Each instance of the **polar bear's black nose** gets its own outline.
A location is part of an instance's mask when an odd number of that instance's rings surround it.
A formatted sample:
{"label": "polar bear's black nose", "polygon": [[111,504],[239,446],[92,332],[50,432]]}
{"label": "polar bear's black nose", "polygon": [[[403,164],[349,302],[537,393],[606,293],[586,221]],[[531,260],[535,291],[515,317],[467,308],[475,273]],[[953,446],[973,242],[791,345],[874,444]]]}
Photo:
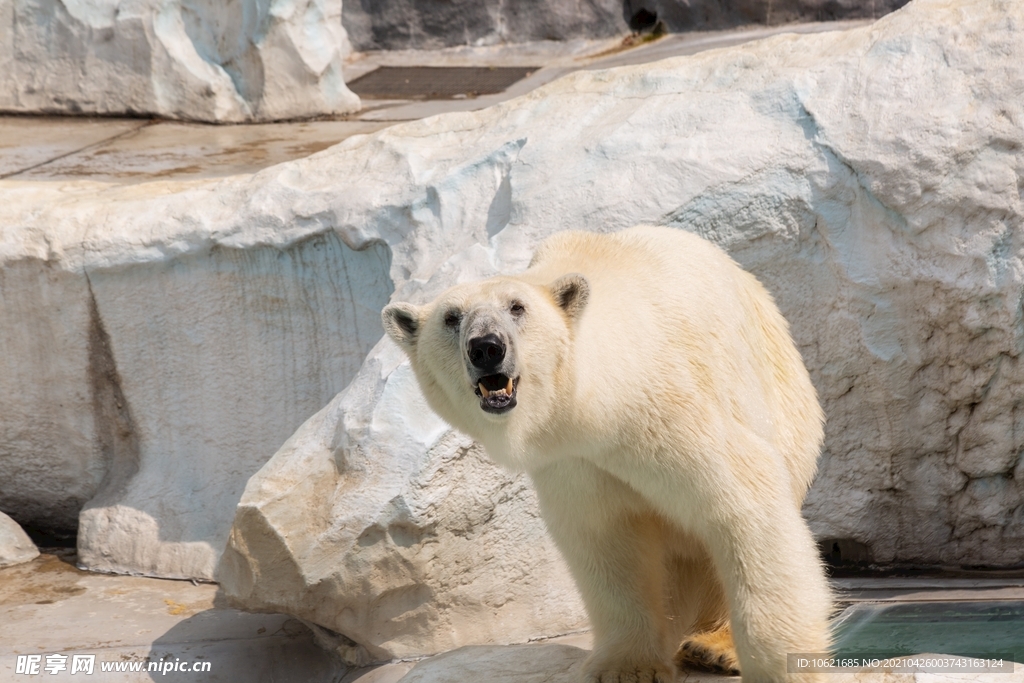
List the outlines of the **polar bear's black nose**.
{"label": "polar bear's black nose", "polygon": [[506,349],[504,344],[495,334],[489,334],[474,338],[469,341],[469,358],[474,367],[486,371],[491,371],[496,369],[504,359]]}

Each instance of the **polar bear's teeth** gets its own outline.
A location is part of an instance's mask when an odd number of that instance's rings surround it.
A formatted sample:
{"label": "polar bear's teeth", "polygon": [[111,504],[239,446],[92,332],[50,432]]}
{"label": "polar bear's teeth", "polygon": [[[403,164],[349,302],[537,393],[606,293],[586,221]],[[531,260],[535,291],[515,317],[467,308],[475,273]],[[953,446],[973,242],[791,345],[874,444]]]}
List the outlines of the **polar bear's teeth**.
{"label": "polar bear's teeth", "polygon": [[494,390],[488,390],[481,381],[478,386],[481,396],[484,398],[494,395],[500,395],[511,396],[514,389],[513,380],[509,379],[506,387]]}

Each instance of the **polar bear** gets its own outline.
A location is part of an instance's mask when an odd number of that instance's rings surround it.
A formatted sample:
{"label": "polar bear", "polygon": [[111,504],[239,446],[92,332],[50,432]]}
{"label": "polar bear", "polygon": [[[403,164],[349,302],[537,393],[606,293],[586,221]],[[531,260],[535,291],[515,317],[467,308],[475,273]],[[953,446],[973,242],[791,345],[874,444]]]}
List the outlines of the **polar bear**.
{"label": "polar bear", "polygon": [[743,681],[815,680],[816,674],[787,674],[787,653],[823,653],[829,649],[830,596],[815,543],[799,509],[815,472],[823,434],[823,415],[802,360],[768,291],[717,247],[694,235],[664,227],[640,226],[613,234],[562,232],[542,242],[526,272],[453,287],[425,306],[393,302],[381,313],[386,332],[406,353],[429,405],[450,424],[479,441],[498,464],[528,473],[536,487],[543,517],[578,585],[592,625],[595,646],[583,669],[584,680],[595,683],[675,681],[676,665],[742,671]]}

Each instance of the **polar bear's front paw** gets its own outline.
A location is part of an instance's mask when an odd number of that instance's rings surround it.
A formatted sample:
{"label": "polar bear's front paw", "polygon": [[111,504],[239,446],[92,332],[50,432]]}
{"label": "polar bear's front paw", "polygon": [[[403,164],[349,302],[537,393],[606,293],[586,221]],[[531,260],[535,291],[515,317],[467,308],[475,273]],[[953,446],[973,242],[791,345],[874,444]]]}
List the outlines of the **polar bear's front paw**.
{"label": "polar bear's front paw", "polygon": [[674,667],[658,664],[629,664],[625,664],[589,667],[583,679],[585,683],[673,683],[676,679]]}
{"label": "polar bear's front paw", "polygon": [[730,629],[726,627],[715,631],[698,634],[687,639],[682,642],[675,658],[676,663],[683,669],[692,669],[734,676],[740,676],[739,663]]}

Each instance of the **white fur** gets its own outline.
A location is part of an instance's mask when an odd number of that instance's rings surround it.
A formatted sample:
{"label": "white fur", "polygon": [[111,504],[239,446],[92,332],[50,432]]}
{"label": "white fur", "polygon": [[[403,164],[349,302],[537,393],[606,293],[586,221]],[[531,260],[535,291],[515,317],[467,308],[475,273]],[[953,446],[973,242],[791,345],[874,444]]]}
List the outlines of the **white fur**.
{"label": "white fur", "polygon": [[[446,421],[483,443],[496,462],[532,475],[546,522],[573,573],[586,604],[595,634],[595,650],[584,673],[589,681],[674,680],[672,656],[684,636],[731,621],[744,681],[786,681],[786,653],[827,651],[830,597],[814,543],[799,508],[814,474],[822,437],[822,412],[785,322],[765,289],[718,248],[690,233],[641,225],[616,234],[560,233],[543,242],[527,272],[454,287],[423,308],[397,303],[384,310],[385,328],[406,351],[429,403]],[[466,334],[443,321],[452,310],[462,312],[464,323],[482,315],[509,338],[519,381],[516,408],[497,416],[481,410],[466,360]],[[554,283],[567,274],[580,273],[590,288],[563,308]],[[413,321],[413,332],[396,324],[396,313]],[[519,319],[508,312],[513,300],[526,307]]]}

